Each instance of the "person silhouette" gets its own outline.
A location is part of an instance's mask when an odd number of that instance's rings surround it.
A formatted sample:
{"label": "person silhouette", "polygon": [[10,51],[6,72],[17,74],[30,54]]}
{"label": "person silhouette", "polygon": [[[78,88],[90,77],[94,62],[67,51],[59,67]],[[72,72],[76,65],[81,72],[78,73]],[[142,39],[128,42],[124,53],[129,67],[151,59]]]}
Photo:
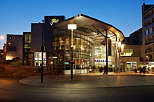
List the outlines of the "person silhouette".
{"label": "person silhouette", "polygon": [[107,67],[106,65],[104,68],[104,73],[102,73],[107,75],[108,73]]}

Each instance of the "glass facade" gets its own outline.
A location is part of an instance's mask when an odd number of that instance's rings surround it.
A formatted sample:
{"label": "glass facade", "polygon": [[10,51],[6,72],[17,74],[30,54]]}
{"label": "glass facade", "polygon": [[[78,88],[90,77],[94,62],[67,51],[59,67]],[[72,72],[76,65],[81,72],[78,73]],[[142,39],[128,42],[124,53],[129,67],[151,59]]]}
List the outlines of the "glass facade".
{"label": "glass facade", "polygon": [[[74,69],[78,70],[79,69],[86,69],[92,66],[93,59],[92,55],[93,43],[92,39],[79,33],[74,33],[73,44],[73,62],[75,62],[74,67]],[[66,33],[63,31],[56,32],[58,31],[56,30],[55,29],[53,35],[54,33],[53,50],[53,57],[58,57],[53,61],[53,65],[55,69],[61,67],[62,67],[61,70],[70,70],[71,53],[70,42],[71,44],[70,37],[70,32],[66,32]]]}
{"label": "glass facade", "polygon": [[133,70],[137,68],[137,62],[127,62],[127,71],[135,71]]}
{"label": "glass facade", "polygon": [[[34,66],[41,66],[42,62],[42,52],[34,52]],[[43,65],[46,66],[46,52],[43,52]]]}
{"label": "glass facade", "polygon": [[[73,63],[74,73],[87,73],[89,69],[91,70],[95,68],[97,68],[97,69],[102,66],[103,68],[106,64],[106,46],[102,45],[94,45],[94,43],[93,39],[92,39],[86,35],[82,34],[83,33],[74,32],[73,41],[73,59],[74,65]],[[70,73],[71,63],[70,65],[71,59],[71,39],[71,35],[70,31],[57,30],[55,29],[53,33],[54,34],[53,39],[52,57],[53,59],[53,69],[65,74]],[[116,54],[114,54],[115,50],[114,51],[114,46],[112,46],[112,56],[109,56],[108,63],[111,68],[114,60],[114,57],[112,57]]]}

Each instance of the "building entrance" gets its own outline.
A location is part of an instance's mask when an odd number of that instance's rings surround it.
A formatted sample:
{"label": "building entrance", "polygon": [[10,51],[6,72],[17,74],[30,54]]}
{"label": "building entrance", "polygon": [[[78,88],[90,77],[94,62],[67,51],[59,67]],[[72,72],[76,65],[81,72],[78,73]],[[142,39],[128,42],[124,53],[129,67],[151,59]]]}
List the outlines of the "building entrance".
{"label": "building entrance", "polygon": [[[34,66],[41,66],[42,62],[42,52],[35,52],[34,55]],[[46,52],[44,52],[43,55],[43,65],[46,66]]]}
{"label": "building entrance", "polygon": [[125,71],[134,71],[137,67],[137,62],[127,62],[127,70]]}

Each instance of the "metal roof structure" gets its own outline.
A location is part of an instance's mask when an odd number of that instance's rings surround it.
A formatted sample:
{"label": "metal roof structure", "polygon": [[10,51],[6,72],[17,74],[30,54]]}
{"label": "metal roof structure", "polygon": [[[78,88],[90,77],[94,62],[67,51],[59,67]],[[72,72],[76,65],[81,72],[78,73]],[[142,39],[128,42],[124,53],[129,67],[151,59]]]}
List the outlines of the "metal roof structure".
{"label": "metal roof structure", "polygon": [[124,38],[124,36],[122,32],[118,29],[111,25],[96,19],[82,14],[78,14],[80,15],[75,16],[60,22],[54,25],[57,27],[61,29],[67,29],[65,30],[69,29],[67,28],[68,26],[66,25],[71,24],[77,24],[77,29],[73,31],[76,32],[80,32],[84,35],[88,36],[88,37],[92,38],[95,43],[99,44],[103,41],[106,41],[104,40],[106,36],[106,30],[107,32],[107,37],[112,39],[112,41],[116,41],[117,38],[117,41],[122,41]]}

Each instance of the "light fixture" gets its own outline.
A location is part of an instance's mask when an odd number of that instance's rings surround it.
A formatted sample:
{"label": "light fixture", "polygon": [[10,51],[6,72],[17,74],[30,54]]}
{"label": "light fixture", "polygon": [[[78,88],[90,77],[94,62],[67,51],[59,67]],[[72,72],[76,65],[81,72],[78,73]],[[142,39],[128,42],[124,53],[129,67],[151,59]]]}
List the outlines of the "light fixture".
{"label": "light fixture", "polygon": [[77,29],[77,24],[68,24],[68,29],[72,30],[71,31],[71,79],[73,79],[73,62],[74,64],[73,55],[73,30]]}
{"label": "light fixture", "polygon": [[73,29],[77,29],[77,24],[68,24],[68,29],[75,30]]}
{"label": "light fixture", "polygon": [[0,35],[0,40],[3,40],[4,38],[4,36]]}
{"label": "light fixture", "polygon": [[121,53],[123,54],[124,53],[124,49],[125,45],[123,44],[121,44]]}

